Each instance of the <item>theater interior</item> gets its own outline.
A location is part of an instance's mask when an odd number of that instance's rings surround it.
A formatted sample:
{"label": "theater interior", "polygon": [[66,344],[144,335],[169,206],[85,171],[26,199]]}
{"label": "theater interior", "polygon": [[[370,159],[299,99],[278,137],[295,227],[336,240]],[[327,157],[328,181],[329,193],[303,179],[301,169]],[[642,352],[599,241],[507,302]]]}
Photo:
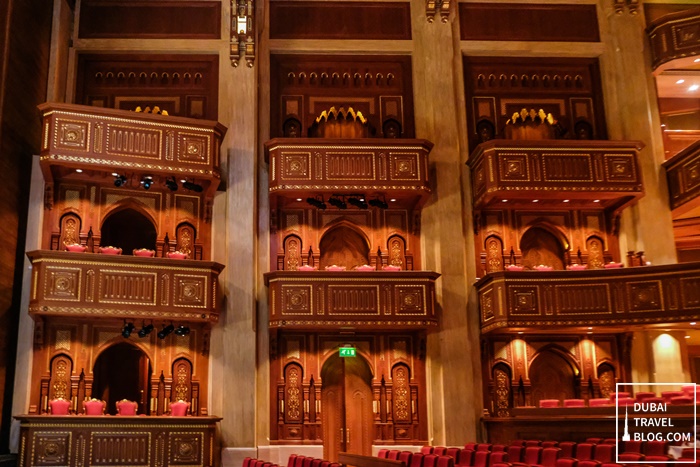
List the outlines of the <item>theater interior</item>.
{"label": "theater interior", "polygon": [[700,5],[694,0],[9,0],[0,4],[0,199],[0,466],[17,466],[470,467],[609,467],[698,458],[691,439],[672,440],[665,424],[657,439],[627,440],[627,411],[654,410],[648,418],[693,431],[700,369],[700,173]]}

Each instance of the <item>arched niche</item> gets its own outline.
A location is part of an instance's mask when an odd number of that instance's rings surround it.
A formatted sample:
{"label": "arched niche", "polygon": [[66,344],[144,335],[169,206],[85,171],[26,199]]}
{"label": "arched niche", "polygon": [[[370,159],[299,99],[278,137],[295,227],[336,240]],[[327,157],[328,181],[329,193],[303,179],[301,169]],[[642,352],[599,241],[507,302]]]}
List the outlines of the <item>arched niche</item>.
{"label": "arched niche", "polygon": [[301,256],[302,252],[302,241],[297,235],[289,235],[284,240],[284,269],[290,271],[294,271],[298,270],[298,267],[302,265],[302,260]]}
{"label": "arched niche", "polygon": [[485,264],[486,272],[489,273],[501,271],[504,269],[503,258],[503,243],[499,236],[493,235],[487,238],[485,242],[486,258]]}
{"label": "arched niche", "polygon": [[556,270],[563,270],[565,267],[565,253],[566,249],[561,239],[548,229],[540,226],[533,226],[526,231],[522,236],[520,242],[520,249],[522,253],[522,265],[527,269],[532,269],[540,265],[549,266]]}
{"label": "arched niche", "polygon": [[62,398],[61,399],[71,400],[71,379],[73,364],[72,358],[65,354],[58,354],[52,358],[50,366],[50,376],[48,398],[50,400]]}
{"label": "arched niche", "polygon": [[344,266],[349,270],[359,265],[369,264],[369,256],[370,246],[365,236],[354,228],[346,224],[342,224],[331,228],[324,233],[320,241],[320,261],[319,270],[331,265]]}
{"label": "arched niche", "polygon": [[405,364],[399,363],[393,366],[391,373],[393,385],[393,419],[396,424],[407,424],[412,422],[413,417],[411,399],[412,401],[412,392],[410,384],[411,375],[409,367]]}
{"label": "arched niche", "polygon": [[565,356],[565,353],[551,348],[546,348],[537,353],[530,365],[529,372],[531,387],[531,401],[532,405],[538,406],[541,399],[556,399],[561,400],[576,398],[577,394],[578,381],[580,377],[580,373],[571,360]]}
{"label": "arched niche", "polygon": [[59,226],[60,232],[58,249],[64,249],[66,245],[76,244],[80,243],[80,234],[82,226],[81,223],[81,219],[76,213],[69,212],[62,216],[59,222]]}
{"label": "arched niche", "polygon": [[105,413],[116,415],[116,402],[125,399],[139,403],[138,413],[148,414],[149,410],[147,399],[151,391],[150,385],[152,372],[150,360],[145,352],[136,346],[126,342],[120,342],[104,349],[96,359],[93,368],[93,374],[92,397],[104,400],[107,404]]}
{"label": "arched niche", "polygon": [[587,264],[589,269],[603,268],[605,264],[604,251],[604,242],[600,237],[596,236],[590,236],[586,241],[586,249],[588,253],[588,259]]}
{"label": "arched niche", "polygon": [[183,401],[187,402],[192,401],[192,375],[193,367],[191,362],[186,358],[180,358],[175,360],[172,367],[173,380],[171,392],[171,401]]}
{"label": "arched niche", "polygon": [[396,266],[402,269],[406,269],[406,260],[405,256],[406,248],[406,243],[404,238],[398,235],[394,235],[388,239],[388,249],[389,255],[388,264],[392,266]]}
{"label": "arched niche", "polygon": [[122,249],[123,254],[132,254],[133,249],[147,248],[155,251],[156,247],[157,233],[155,225],[151,218],[141,211],[131,207],[115,210],[106,216],[102,224],[100,232],[101,237],[100,246],[113,246]]}
{"label": "arched niche", "polygon": [[511,368],[503,362],[499,362],[492,368],[493,388],[492,392],[493,410],[494,415],[498,417],[509,417],[513,402],[512,385],[512,375]]}
{"label": "arched niche", "polygon": [[597,366],[597,372],[600,395],[603,398],[609,398],[612,393],[616,392],[616,379],[614,366],[607,362],[603,362]]}
{"label": "arched niche", "polygon": [[303,371],[301,365],[294,363],[289,363],[284,370],[284,417],[285,423],[303,423]]}
{"label": "arched niche", "polygon": [[191,223],[183,222],[176,227],[176,250],[187,254],[188,259],[189,258],[195,259],[195,251],[196,229]]}

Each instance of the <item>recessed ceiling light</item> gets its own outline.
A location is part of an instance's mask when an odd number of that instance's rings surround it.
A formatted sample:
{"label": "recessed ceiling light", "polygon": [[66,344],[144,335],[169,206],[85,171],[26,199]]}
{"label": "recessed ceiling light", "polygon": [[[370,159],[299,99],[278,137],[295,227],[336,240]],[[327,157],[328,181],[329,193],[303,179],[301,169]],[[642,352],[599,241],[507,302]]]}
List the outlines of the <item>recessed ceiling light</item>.
{"label": "recessed ceiling light", "polygon": [[84,171],[81,169],[76,169],[77,174],[78,173],[82,173]]}
{"label": "recessed ceiling light", "polygon": [[593,328],[592,327],[588,327],[588,330],[592,330]]}
{"label": "recessed ceiling light", "polygon": [[686,81],[684,79],[680,79],[676,81],[676,84],[682,84]]}
{"label": "recessed ceiling light", "polygon": [[685,339],[689,339],[691,337],[689,335],[685,335],[684,337]]}
{"label": "recessed ceiling light", "polygon": [[587,334],[589,334],[589,335],[593,333],[590,331],[588,331]]}
{"label": "recessed ceiling light", "polygon": [[696,322],[690,322],[691,327],[692,326],[696,325]]}
{"label": "recessed ceiling light", "polygon": [[119,176],[119,174],[115,172],[111,174],[111,175],[115,177]]}
{"label": "recessed ceiling light", "polygon": [[537,200],[532,200],[533,203],[537,203],[540,201],[536,199]]}
{"label": "recessed ceiling light", "polygon": [[302,198],[297,198],[296,201],[301,202],[302,200]]}
{"label": "recessed ceiling light", "polygon": [[389,200],[391,201],[389,202],[395,202],[398,200],[394,198],[393,198]]}
{"label": "recessed ceiling light", "polygon": [[698,91],[696,90],[700,89],[700,85],[696,84],[692,84],[688,89],[688,91]]}
{"label": "recessed ceiling light", "polygon": [[521,335],[523,334],[523,331],[521,331],[519,332],[517,333]]}
{"label": "recessed ceiling light", "polygon": [[505,199],[500,200],[504,203],[505,203],[509,200]]}
{"label": "recessed ceiling light", "polygon": [[564,203],[568,203],[571,201],[568,199],[563,200]]}
{"label": "recessed ceiling light", "polygon": [[696,63],[700,62],[700,58],[698,58],[693,61]]}
{"label": "recessed ceiling light", "polygon": [[599,203],[601,201],[597,199],[592,202],[596,203]]}

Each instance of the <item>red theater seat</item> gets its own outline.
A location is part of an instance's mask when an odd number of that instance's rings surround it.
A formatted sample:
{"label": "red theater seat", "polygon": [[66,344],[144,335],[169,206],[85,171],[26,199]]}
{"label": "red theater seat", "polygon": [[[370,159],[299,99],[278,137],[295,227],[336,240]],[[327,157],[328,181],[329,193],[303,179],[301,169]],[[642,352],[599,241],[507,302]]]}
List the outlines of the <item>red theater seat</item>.
{"label": "red theater seat", "polygon": [[695,401],[694,397],[693,397],[685,395],[683,396],[672,397],[670,400],[671,404],[674,405],[693,404]]}
{"label": "red theater seat", "polygon": [[378,452],[377,457],[386,459],[387,458],[388,458],[389,449],[380,449]]}
{"label": "red theater seat", "polygon": [[305,457],[303,460],[302,466],[305,467],[311,467],[311,465],[314,459],[313,457]]}
{"label": "red theater seat", "polygon": [[425,456],[423,453],[419,452],[417,453],[413,453],[409,467],[422,467],[423,465],[423,459]]}
{"label": "red theater seat", "polygon": [[584,443],[578,443],[576,447],[575,456],[579,461],[592,460],[593,456],[594,444],[589,442]]}
{"label": "red theater seat", "polygon": [[666,456],[668,452],[668,442],[662,441],[657,441],[653,440],[651,441],[647,441],[644,445],[644,454],[647,456]]}
{"label": "red theater seat", "polygon": [[623,463],[644,461],[646,457],[642,454],[637,452],[625,452],[618,455],[618,461]]}
{"label": "red theater seat", "polygon": [[460,450],[459,458],[458,461],[458,465],[471,467],[473,464],[474,453],[475,451],[471,449],[465,449]]}
{"label": "red theater seat", "polygon": [[643,442],[641,441],[628,441],[624,443],[624,453],[641,453],[642,449],[642,446]]}
{"label": "red theater seat", "polygon": [[590,459],[586,460],[578,460],[578,463],[577,467],[600,467],[602,464],[598,461]]}
{"label": "red theater seat", "polygon": [[560,401],[557,399],[544,399],[539,401],[539,407],[542,408],[555,408],[560,406]]}
{"label": "red theater seat", "polygon": [[473,442],[468,442],[470,443],[466,443],[464,446],[465,449],[476,450],[476,447],[477,443]]}
{"label": "red theater seat", "polygon": [[577,467],[578,462],[576,459],[569,457],[560,457],[556,462],[555,467]]}
{"label": "red theater seat", "polygon": [[573,458],[574,451],[576,444],[575,442],[569,441],[564,441],[559,443],[558,447],[562,450],[561,455],[561,457],[572,458]]}
{"label": "red theater seat", "polygon": [[452,457],[444,455],[440,455],[442,456],[438,456],[436,467],[454,467],[454,460]]}
{"label": "red theater seat", "polygon": [[614,458],[615,444],[599,444],[595,448],[594,455],[594,459],[604,463],[614,462]]}
{"label": "red theater seat", "polygon": [[423,463],[423,467],[437,467],[437,464],[438,456],[434,454],[428,454],[424,456]]}
{"label": "red theater seat", "polygon": [[460,453],[460,449],[455,447],[451,447],[447,449],[446,455],[451,457],[455,460],[455,464],[459,464]]}
{"label": "red theater seat", "polygon": [[412,452],[408,451],[402,451],[399,455],[398,460],[404,463],[404,466],[408,467],[410,465],[413,454]]}
{"label": "red theater seat", "polygon": [[388,454],[387,458],[391,460],[398,460],[398,459],[400,452],[399,450],[390,450]]}
{"label": "red theater seat", "polygon": [[491,448],[491,452],[493,453],[498,452],[506,452],[506,450],[507,446],[502,444],[493,444]]}
{"label": "red theater seat", "polygon": [[614,445],[617,443],[617,439],[615,438],[605,438],[604,440],[603,438],[602,444],[610,444]]}
{"label": "red theater seat", "polygon": [[547,448],[543,448],[541,456],[541,461],[538,465],[542,467],[555,467],[557,459],[561,456],[561,449],[556,447],[549,447]]}
{"label": "red theater seat", "polygon": [[242,463],[242,467],[249,467],[250,464],[252,459],[249,457],[245,457]]}
{"label": "red theater seat", "polygon": [[294,467],[303,467],[305,456],[301,455],[298,455],[295,460]]}
{"label": "red theater seat", "polygon": [[524,450],[523,446],[517,445],[512,445],[507,448],[509,462],[522,462],[522,455]]}
{"label": "red theater seat", "polygon": [[436,446],[438,447],[434,447],[432,454],[434,454],[440,456],[445,455],[447,450],[447,447],[441,446]]}
{"label": "red theater seat", "polygon": [[492,444],[490,443],[481,443],[476,445],[476,451],[491,451]]}
{"label": "red theater seat", "polygon": [[628,392],[615,392],[610,394],[610,400],[614,402],[616,399],[623,398],[628,398],[632,395]]}
{"label": "red theater seat", "polygon": [[538,446],[530,446],[525,448],[525,451],[522,457],[522,462],[531,465],[536,464],[540,464],[541,462],[542,447]]}
{"label": "red theater seat", "polygon": [[594,399],[589,399],[589,407],[593,407],[608,406],[614,405],[614,402],[612,402],[608,399],[602,398],[592,398]]}
{"label": "red theater seat", "polygon": [[655,392],[648,392],[640,391],[635,393],[635,399],[640,402],[645,400],[649,398],[657,397]]}
{"label": "red theater seat", "polygon": [[543,448],[547,448],[558,447],[558,441],[553,441],[549,440],[551,441],[544,441],[540,444]]}
{"label": "red theater seat", "polygon": [[421,446],[420,452],[425,455],[430,454],[432,453],[434,448],[431,446],[423,446],[422,448]]}
{"label": "red theater seat", "polygon": [[473,467],[487,467],[488,465],[488,461],[490,456],[490,452],[488,451],[476,451],[474,455],[474,460]]}
{"label": "red theater seat", "polygon": [[67,400],[62,398],[57,398],[49,401],[49,411],[51,415],[70,415],[70,407],[71,403]]}
{"label": "red theater seat", "polygon": [[294,467],[297,456],[296,454],[291,454],[288,459],[287,467]]}
{"label": "red theater seat", "polygon": [[492,452],[489,458],[489,467],[492,467],[496,464],[503,463],[507,463],[509,459],[508,454],[505,452],[501,451],[499,452]]}
{"label": "red theater seat", "polygon": [[322,459],[313,459],[311,465],[311,467],[320,467],[322,462]]}
{"label": "red theater seat", "polygon": [[683,396],[686,394],[682,391],[663,391],[665,392],[661,392],[661,396],[664,402],[669,403],[670,403],[672,398],[675,397]]}

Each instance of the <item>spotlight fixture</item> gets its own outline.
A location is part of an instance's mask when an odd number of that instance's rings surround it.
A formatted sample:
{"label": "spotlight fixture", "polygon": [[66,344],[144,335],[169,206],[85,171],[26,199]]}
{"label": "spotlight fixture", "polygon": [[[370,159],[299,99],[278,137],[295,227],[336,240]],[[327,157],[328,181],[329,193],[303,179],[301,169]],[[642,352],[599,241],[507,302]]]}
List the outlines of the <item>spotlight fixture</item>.
{"label": "spotlight fixture", "polygon": [[375,207],[382,209],[386,209],[389,207],[387,202],[376,198],[369,200],[369,205]]}
{"label": "spotlight fixture", "polygon": [[336,207],[342,210],[347,209],[347,203],[342,198],[337,195],[333,195],[333,196],[329,198],[328,203],[335,207]]}
{"label": "spotlight fixture", "polygon": [[114,185],[117,187],[120,187],[126,184],[127,178],[125,175],[115,175]]}
{"label": "spotlight fixture", "polygon": [[186,326],[182,325],[179,325],[177,329],[175,329],[174,333],[178,336],[182,337],[188,335],[190,332],[190,328]]}
{"label": "spotlight fixture", "polygon": [[138,331],[138,335],[140,338],[144,338],[152,332],[154,328],[153,324],[145,325],[144,323],[144,326]]}
{"label": "spotlight fixture", "polygon": [[174,331],[174,326],[175,325],[171,324],[167,326],[162,328],[161,331],[158,332],[157,337],[161,339],[165,339],[168,335]]}
{"label": "spotlight fixture", "polygon": [[182,183],[183,188],[192,191],[199,193],[203,192],[203,188],[202,186],[186,180]]}
{"label": "spotlight fixture", "polygon": [[306,201],[307,201],[307,203],[314,207],[318,209],[325,210],[327,207],[321,196],[320,200],[316,198],[310,197],[308,197]]}
{"label": "spotlight fixture", "polygon": [[359,208],[362,209],[367,209],[368,205],[364,198],[357,196],[352,196],[348,198],[347,197],[347,202],[354,206]]}
{"label": "spotlight fixture", "polygon": [[165,183],[166,187],[172,191],[177,191],[178,187],[177,183],[174,177],[170,177],[172,178],[166,179]]}
{"label": "spotlight fixture", "polygon": [[129,338],[135,327],[133,323],[129,322],[130,323],[125,323],[125,324],[122,330],[122,336],[125,338]]}
{"label": "spotlight fixture", "polygon": [[144,176],[141,180],[141,182],[140,182],[144,189],[149,190],[153,182],[152,176]]}

